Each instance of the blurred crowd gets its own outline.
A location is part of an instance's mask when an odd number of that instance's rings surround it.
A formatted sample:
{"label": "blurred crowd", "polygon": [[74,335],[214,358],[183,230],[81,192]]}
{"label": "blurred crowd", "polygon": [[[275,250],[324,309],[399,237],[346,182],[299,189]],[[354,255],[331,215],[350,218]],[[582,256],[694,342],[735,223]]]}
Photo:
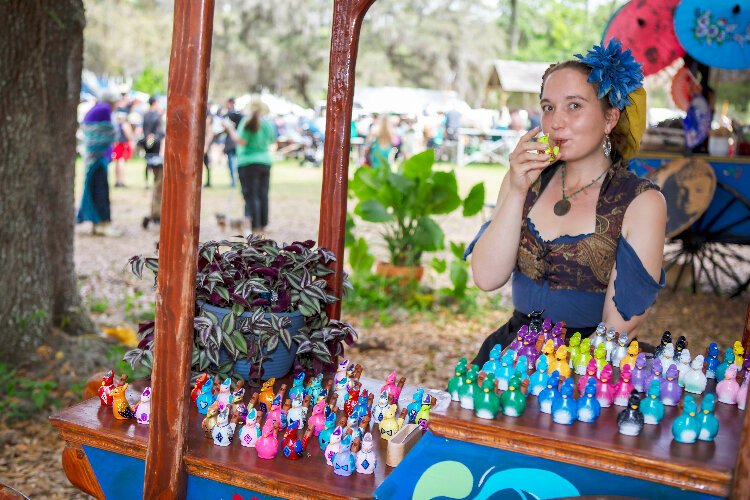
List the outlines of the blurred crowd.
{"label": "blurred crowd", "polygon": [[[240,186],[245,203],[244,223],[254,230],[264,230],[268,222],[268,197],[271,164],[276,160],[294,160],[301,166],[322,167],[325,126],[325,107],[316,110],[306,109],[277,97],[268,95],[248,95],[208,104],[205,115],[204,164],[204,188],[212,188],[212,172],[222,169],[228,173],[231,187]],[[526,110],[473,110],[466,106],[462,111],[455,109],[425,111],[417,114],[377,113],[355,108],[350,129],[350,160],[353,167],[365,166],[380,168],[408,158],[427,149],[434,149],[437,161],[456,162],[457,156],[465,160],[464,150],[482,141],[497,141],[498,131],[522,132],[538,124],[538,115]],[[164,147],[167,129],[165,96],[149,96],[135,92],[104,92],[107,106],[111,113],[104,121],[114,130],[109,152],[105,155],[115,174],[103,177],[105,183],[118,188],[126,187],[128,160],[135,156],[144,158],[146,186],[154,187],[150,212],[142,221],[143,229],[160,222],[161,190],[164,167]],[[104,100],[84,101],[79,107],[79,151],[84,158],[87,146],[85,134],[87,118]],[[102,211],[108,214],[109,204],[106,186],[97,184],[90,192],[102,199]],[[88,179],[95,165],[100,171],[102,165],[86,161]]]}
{"label": "blurred crowd", "polygon": [[[481,141],[483,133],[500,130],[523,131],[538,125],[540,117],[533,110],[505,109],[500,111],[481,110],[484,114],[473,111],[469,114],[454,110],[427,112],[418,115],[369,113],[356,110],[352,118],[350,135],[352,165],[370,165],[375,167],[407,158],[428,148],[433,148],[439,161],[455,161],[457,140],[469,141],[473,139],[459,136],[459,129],[475,130]],[[301,108],[277,110],[271,104],[267,119],[273,123],[277,136],[275,158],[280,159],[295,159],[301,166],[322,167],[325,126],[324,112]],[[132,155],[146,156],[145,147],[144,118],[148,112],[160,114],[162,134],[166,126],[164,112],[166,105],[166,96],[144,97],[135,93],[122,93],[113,110],[113,116],[118,136],[112,159],[115,167],[115,187],[124,186],[124,164]],[[231,97],[220,103],[208,103],[204,163],[206,169],[204,175],[205,187],[212,187],[211,172],[215,168],[228,169],[231,185],[235,187],[237,176],[236,146],[225,126],[228,118],[236,128],[247,113],[247,99]],[[149,168],[144,175],[149,178]]]}

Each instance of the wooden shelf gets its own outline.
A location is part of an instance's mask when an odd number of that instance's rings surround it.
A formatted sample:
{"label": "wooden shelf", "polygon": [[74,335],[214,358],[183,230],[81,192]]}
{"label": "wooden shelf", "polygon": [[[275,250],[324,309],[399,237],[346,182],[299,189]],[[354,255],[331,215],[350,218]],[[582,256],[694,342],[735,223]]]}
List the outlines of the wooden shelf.
{"label": "wooden shelf", "polygon": [[[205,438],[201,426],[203,416],[191,408],[188,435],[188,451],[184,460],[188,474],[218,481],[264,494],[292,498],[372,498],[375,490],[393,469],[385,465],[385,441],[378,438],[374,440],[379,460],[378,467],[373,475],[354,474],[348,477],[337,476],[325,462],[315,436],[308,446],[309,457],[295,461],[287,460],[280,451],[274,460],[259,459],[254,449],[246,448],[237,443],[225,448],[214,446],[213,441]],[[51,422],[58,430],[62,439],[71,444],[90,446],[145,460],[149,427],[137,424],[134,420],[122,421],[114,418],[110,407],[102,407],[97,397],[63,410],[50,417]],[[127,395],[130,402],[136,401],[141,394],[128,388]]]}
{"label": "wooden shelf", "polygon": [[680,411],[675,407],[667,407],[664,418],[659,426],[646,425],[638,438],[618,434],[616,418],[622,407],[604,408],[595,425],[577,422],[570,426],[555,424],[550,415],[539,412],[536,397],[531,396],[523,416],[516,418],[500,415],[494,420],[486,420],[475,417],[473,411],[462,409],[458,403],[453,402],[445,413],[432,416],[429,429],[438,436],[576,465],[725,497],[730,494],[733,471],[739,447],[739,438],[745,413],[734,406],[717,403],[716,415],[720,422],[720,431],[713,443],[700,441],[692,445],[678,443],[672,440],[671,424]]}
{"label": "wooden shelf", "polygon": [[727,163],[746,164],[750,163],[750,156],[736,156],[732,157],[724,156],[713,156],[705,154],[689,154],[673,152],[641,151],[634,157],[637,159],[676,159],[688,157],[703,160],[710,163],[712,162]]}

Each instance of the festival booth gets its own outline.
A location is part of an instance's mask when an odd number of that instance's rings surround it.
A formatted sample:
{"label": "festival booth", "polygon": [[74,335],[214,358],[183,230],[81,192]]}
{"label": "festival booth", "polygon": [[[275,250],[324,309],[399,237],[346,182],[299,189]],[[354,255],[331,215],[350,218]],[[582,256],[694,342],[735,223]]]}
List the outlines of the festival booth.
{"label": "festival booth", "polygon": [[665,265],[673,288],[688,286],[695,292],[700,288],[719,294],[738,295],[747,289],[750,279],[745,267],[750,261],[742,247],[750,243],[750,155],[750,142],[742,130],[730,130],[725,122],[712,131],[713,105],[707,83],[712,69],[736,70],[750,68],[750,51],[747,46],[750,23],[750,8],[740,2],[724,1],[710,5],[697,0],[627,2],[614,14],[604,32],[604,40],[619,38],[643,66],[644,75],[669,76],[668,84],[672,100],[686,115],[683,120],[670,120],[646,131],[639,156],[631,160],[630,167],[637,174],[651,178],[661,187],[667,201],[669,216],[667,235],[671,242],[665,255]]}
{"label": "festival booth", "polygon": [[[62,458],[63,468],[74,486],[98,498],[405,498],[479,498],[607,496],[650,498],[748,498],[750,490],[750,417],[733,405],[718,404],[715,413],[720,429],[714,440],[685,444],[673,441],[670,426],[681,410],[668,406],[661,426],[648,426],[636,437],[619,434],[616,420],[621,407],[604,408],[595,424],[556,425],[549,414],[540,412],[532,395],[521,417],[480,418],[444,391],[426,391],[429,418],[419,417],[428,430],[406,426],[389,442],[379,437],[374,427],[375,474],[340,475],[337,468],[328,466],[316,441],[295,461],[278,452],[273,459],[261,459],[255,449],[239,445],[217,446],[203,435],[202,418],[191,403],[190,375],[199,215],[203,141],[214,6],[213,0],[176,0],[174,12],[174,27],[169,79],[169,120],[161,232],[154,357],[150,425],[114,418],[113,410],[94,397],[50,417],[66,444]],[[343,256],[350,123],[359,32],[363,18],[374,0],[338,0],[334,2],[319,243]],[[341,297],[343,259],[337,259],[330,279],[336,294]],[[476,375],[464,375],[466,366],[459,366],[450,386],[456,389]],[[406,385],[394,401],[408,402],[415,388]],[[377,392],[383,382],[361,377],[362,386]],[[134,403],[140,393],[136,382],[125,396]],[[340,317],[338,301],[327,308],[331,318]],[[519,396],[521,388],[512,382],[504,394]],[[750,348],[750,322],[743,338],[745,349]],[[277,381],[293,384],[290,376]]]}

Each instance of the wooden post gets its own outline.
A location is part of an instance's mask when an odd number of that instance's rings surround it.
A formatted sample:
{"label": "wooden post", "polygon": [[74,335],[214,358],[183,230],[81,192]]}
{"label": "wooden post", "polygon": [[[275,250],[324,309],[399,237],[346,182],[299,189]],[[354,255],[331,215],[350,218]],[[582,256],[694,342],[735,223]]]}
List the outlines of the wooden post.
{"label": "wooden post", "polygon": [[[334,264],[334,273],[328,276],[328,280],[335,296],[340,299],[342,294],[345,222],[346,220],[351,116],[353,105],[355,70],[361,24],[365,14],[375,0],[334,0],[326,117],[326,127],[324,147],[323,175],[318,244],[334,252],[337,260]],[[341,304],[340,300],[327,306],[326,313],[332,319],[340,318]]]}
{"label": "wooden post", "polygon": [[144,498],[184,498],[186,490],[186,475],[183,464],[187,443],[191,360],[195,295],[196,254],[199,234],[201,182],[208,81],[214,6],[214,0],[176,0],[174,4],[174,23],[168,85],[166,143],[159,255],[159,268],[156,301],[156,329],[152,378],[153,399],[144,484]]}
{"label": "wooden post", "polygon": [[[744,418],[738,453],[734,474],[731,498],[734,500],[745,500],[750,499],[750,410],[744,411]],[[750,341],[750,303],[748,307],[744,332],[743,337],[743,344],[746,353],[750,345],[748,345]]]}

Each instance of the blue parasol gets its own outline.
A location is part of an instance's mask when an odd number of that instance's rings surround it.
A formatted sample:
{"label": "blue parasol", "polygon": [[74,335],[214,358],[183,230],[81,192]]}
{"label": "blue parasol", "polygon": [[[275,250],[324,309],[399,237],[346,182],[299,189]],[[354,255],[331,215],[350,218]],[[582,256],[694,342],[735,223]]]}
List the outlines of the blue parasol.
{"label": "blue parasol", "polygon": [[708,66],[729,69],[739,69],[750,68],[750,4],[745,0],[714,0],[710,2],[703,0],[682,0],[674,12],[674,28],[679,41],[689,55]]}

